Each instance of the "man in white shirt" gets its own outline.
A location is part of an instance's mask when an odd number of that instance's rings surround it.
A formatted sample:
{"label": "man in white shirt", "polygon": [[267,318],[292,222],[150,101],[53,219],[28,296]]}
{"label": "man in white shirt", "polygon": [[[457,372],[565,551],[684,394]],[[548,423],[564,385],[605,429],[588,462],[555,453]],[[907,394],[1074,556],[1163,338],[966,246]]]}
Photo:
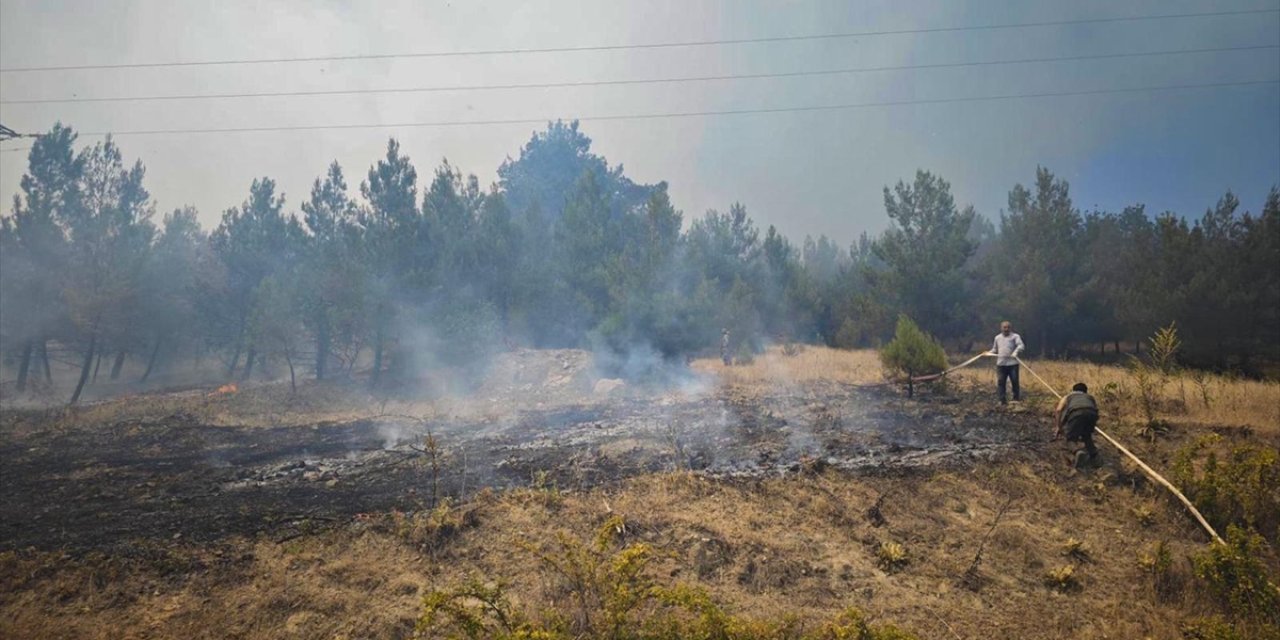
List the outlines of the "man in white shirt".
{"label": "man in white shirt", "polygon": [[1026,348],[1020,336],[1012,331],[1012,327],[1010,321],[1002,321],[1000,328],[1000,333],[995,336],[992,352],[997,358],[998,397],[1001,404],[1007,404],[1006,387],[1006,380],[1011,382],[1013,397],[1014,402],[1020,402],[1019,368],[1018,355]]}

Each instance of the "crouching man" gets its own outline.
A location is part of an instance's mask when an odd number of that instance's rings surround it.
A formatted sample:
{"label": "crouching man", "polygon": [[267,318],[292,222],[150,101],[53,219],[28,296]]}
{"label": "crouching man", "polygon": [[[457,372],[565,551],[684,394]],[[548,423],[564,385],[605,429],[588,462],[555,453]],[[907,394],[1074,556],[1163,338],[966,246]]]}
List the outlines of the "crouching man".
{"label": "crouching man", "polygon": [[1055,414],[1056,426],[1055,438],[1065,435],[1067,442],[1083,442],[1084,449],[1076,452],[1073,465],[1077,468],[1085,467],[1086,462],[1091,466],[1098,467],[1100,462],[1098,451],[1093,439],[1095,428],[1099,418],[1099,412],[1096,400],[1089,394],[1087,385],[1083,383],[1076,383],[1069,394],[1063,397],[1057,405]]}

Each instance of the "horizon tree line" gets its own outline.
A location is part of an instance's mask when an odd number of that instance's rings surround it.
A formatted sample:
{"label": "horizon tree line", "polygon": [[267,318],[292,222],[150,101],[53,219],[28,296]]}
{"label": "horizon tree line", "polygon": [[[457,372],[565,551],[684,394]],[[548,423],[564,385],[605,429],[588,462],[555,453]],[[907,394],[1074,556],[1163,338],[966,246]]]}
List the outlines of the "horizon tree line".
{"label": "horizon tree line", "polygon": [[112,138],[78,148],[76,132],[60,123],[35,141],[10,214],[0,219],[0,352],[16,379],[5,393],[52,382],[51,350],[77,369],[73,405],[107,360],[109,380],[118,380],[130,359],[143,370],[138,382],[183,365],[219,362],[227,379],[248,379],[266,366],[316,378],[349,377],[367,365],[370,386],[391,388],[433,368],[450,367],[464,377],[493,354],[512,345],[591,348],[602,362],[628,375],[716,347],[723,327],[747,350],[781,339],[852,348],[876,345],[890,337],[901,312],[958,351],[984,343],[995,321],[1011,317],[1039,354],[1051,357],[1089,348],[1118,353],[1122,343],[1138,345],[1153,328],[1176,320],[1193,363],[1254,374],[1280,354],[1280,191],[1272,187],[1259,214],[1240,210],[1240,200],[1229,190],[1197,220],[1166,212],[1151,217],[1139,203],[1118,212],[1078,210],[1066,182],[1039,166],[1031,186],[1015,185],[995,222],[954,202],[948,181],[926,170],[883,190],[889,229],[843,247],[824,236],[794,244],[772,226],[761,232],[742,203],[686,221],[670,200],[665,182],[639,185],[595,153],[576,122],[551,122],[499,167],[497,182],[486,187],[445,160],[420,184],[417,170],[394,138],[354,188],[335,161],[294,210],[270,177],[255,178],[244,201],[225,210],[215,229],[203,230],[190,206],[157,217],[140,160],[127,164]]}

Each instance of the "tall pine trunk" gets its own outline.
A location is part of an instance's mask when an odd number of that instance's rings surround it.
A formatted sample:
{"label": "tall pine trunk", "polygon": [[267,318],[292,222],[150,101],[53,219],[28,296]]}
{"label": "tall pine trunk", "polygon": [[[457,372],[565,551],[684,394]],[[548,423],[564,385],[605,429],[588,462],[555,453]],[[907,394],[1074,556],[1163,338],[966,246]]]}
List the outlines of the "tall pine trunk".
{"label": "tall pine trunk", "polygon": [[97,355],[96,362],[93,367],[92,374],[92,382],[96,383],[97,376],[100,369],[102,357],[100,351]]}
{"label": "tall pine trunk", "polygon": [[227,378],[232,378],[239,363],[239,359],[242,351],[244,334],[246,326],[246,319],[243,315],[237,333],[236,346],[234,354],[226,374]]}
{"label": "tall pine trunk", "polygon": [[327,315],[321,312],[321,316],[317,324],[316,345],[315,379],[322,380],[325,378],[329,353],[329,329]]}
{"label": "tall pine trunk", "polygon": [[284,354],[290,373],[291,393],[296,394],[296,380],[295,371],[290,353],[286,350]]}
{"label": "tall pine trunk", "polygon": [[374,359],[372,372],[370,380],[370,386],[377,386],[379,381],[382,367],[383,351],[383,331],[380,325],[376,333],[375,342]]}
{"label": "tall pine trunk", "polygon": [[226,377],[230,378],[234,376],[235,370],[237,369],[241,352],[241,346],[238,342],[234,352],[233,357],[227,370]]}
{"label": "tall pine trunk", "polygon": [[82,391],[90,375],[91,366],[93,363],[97,345],[97,340],[96,321],[95,327],[92,331],[90,341],[83,361],[80,375],[74,392],[69,402],[69,405],[75,405],[81,396]]}
{"label": "tall pine trunk", "polygon": [[46,383],[52,384],[51,368],[50,367],[48,351],[48,337],[43,337],[40,342],[40,349]]}
{"label": "tall pine trunk", "polygon": [[114,381],[118,379],[125,361],[126,355],[126,351],[122,349],[117,354],[110,373],[110,380]]}
{"label": "tall pine trunk", "polygon": [[357,343],[353,354],[349,362],[348,362],[345,375],[348,380],[351,379],[354,374],[354,369],[358,361],[362,349],[362,345]]}
{"label": "tall pine trunk", "polygon": [[141,383],[146,382],[153,371],[164,339],[163,336],[157,336],[153,349],[148,360],[147,366],[139,381]]}
{"label": "tall pine trunk", "polygon": [[34,349],[34,340],[28,339],[23,349],[16,385],[17,392],[21,393],[25,391],[31,357]]}
{"label": "tall pine trunk", "polygon": [[247,351],[247,355],[244,370],[240,379],[248,381],[252,373],[256,357],[256,350],[254,346],[250,345]]}

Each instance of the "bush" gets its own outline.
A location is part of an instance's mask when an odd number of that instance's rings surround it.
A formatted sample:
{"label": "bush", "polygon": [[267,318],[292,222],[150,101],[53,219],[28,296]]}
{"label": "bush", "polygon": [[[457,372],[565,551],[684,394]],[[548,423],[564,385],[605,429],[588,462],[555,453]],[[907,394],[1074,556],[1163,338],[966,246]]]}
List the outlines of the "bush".
{"label": "bush", "polygon": [[857,324],[850,318],[845,318],[842,322],[835,335],[833,346],[843,349],[856,349],[862,342],[862,332]]}
{"label": "bush", "polygon": [[1176,571],[1172,554],[1166,542],[1160,541],[1149,553],[1145,552],[1138,557],[1139,568],[1150,578],[1150,584],[1156,595],[1163,600],[1168,600],[1181,591],[1184,583],[1184,577],[1180,572]]}
{"label": "bush", "polygon": [[1080,584],[1075,571],[1075,565],[1068,564],[1046,572],[1043,579],[1045,586],[1061,592],[1072,592],[1080,589]]}
{"label": "bush", "polygon": [[880,358],[883,365],[892,375],[905,375],[908,383],[909,396],[913,395],[914,390],[913,377],[924,374],[939,372],[946,368],[946,358],[944,349],[936,339],[925,333],[907,316],[904,314],[899,316],[893,340],[880,351]]}
{"label": "bush", "polygon": [[1246,636],[1240,634],[1229,623],[1218,617],[1196,619],[1182,628],[1183,637],[1188,640],[1246,640]]}
{"label": "bush", "polygon": [[1206,518],[1219,530],[1230,525],[1246,526],[1276,544],[1280,528],[1280,456],[1275,449],[1260,445],[1248,444],[1234,447],[1225,460],[1219,460],[1216,446],[1220,440],[1219,436],[1209,435],[1182,449],[1177,455],[1173,469],[1175,480]]}
{"label": "bush", "polygon": [[1232,524],[1227,530],[1226,544],[1212,544],[1192,559],[1196,576],[1205,582],[1209,592],[1228,613],[1241,619],[1266,625],[1280,625],[1280,588],[1270,582],[1265,565],[1260,558],[1265,543],[1260,536]]}
{"label": "bush", "polygon": [[885,542],[880,545],[876,552],[877,564],[886,571],[892,572],[906,565],[909,561],[907,553],[904,546],[895,542]]}
{"label": "bush", "polygon": [[558,583],[565,594],[558,607],[538,613],[515,604],[503,584],[486,583],[477,579],[455,588],[433,591],[424,597],[422,613],[417,623],[417,637],[567,640],[571,638],[612,638],[638,640],[681,638],[709,639],[718,638],[797,640],[912,640],[916,637],[891,625],[873,626],[854,608],[819,629],[805,633],[790,617],[779,620],[750,620],[728,613],[703,589],[686,585],[663,586],[650,565],[659,554],[646,543],[619,544],[626,527],[622,519],[616,515],[603,523],[592,542],[583,542],[562,534],[554,547],[544,550],[527,547],[543,570]]}

